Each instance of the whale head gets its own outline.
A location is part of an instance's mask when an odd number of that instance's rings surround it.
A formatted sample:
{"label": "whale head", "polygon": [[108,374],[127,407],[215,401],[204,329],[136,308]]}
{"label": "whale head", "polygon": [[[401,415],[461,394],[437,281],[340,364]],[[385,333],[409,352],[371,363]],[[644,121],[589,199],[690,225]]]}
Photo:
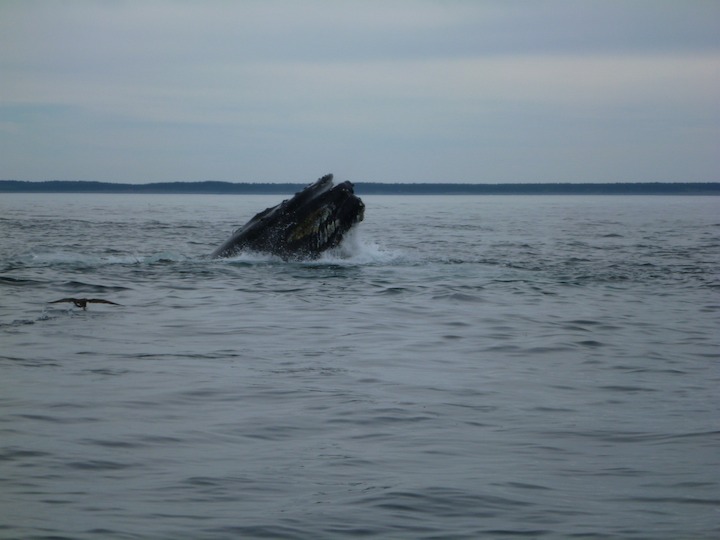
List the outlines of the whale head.
{"label": "whale head", "polygon": [[338,246],[347,232],[364,218],[364,205],[361,199],[355,195],[353,183],[346,181],[333,186],[333,175],[329,174],[309,185],[293,197],[256,215],[213,252],[212,257],[228,257],[245,250],[270,253],[286,259],[309,259],[316,258],[323,252]]}

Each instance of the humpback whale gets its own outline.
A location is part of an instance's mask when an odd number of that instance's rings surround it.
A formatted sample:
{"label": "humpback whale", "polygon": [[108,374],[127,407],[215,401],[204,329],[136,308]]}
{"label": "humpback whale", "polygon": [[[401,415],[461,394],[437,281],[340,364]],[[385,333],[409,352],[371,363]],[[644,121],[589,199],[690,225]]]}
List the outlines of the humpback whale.
{"label": "humpback whale", "polygon": [[230,257],[244,250],[269,253],[287,259],[316,259],[322,252],[338,246],[347,232],[364,218],[364,205],[361,199],[354,194],[354,186],[349,180],[333,186],[333,174],[328,174],[309,185],[289,199],[256,215],[240,228],[210,255],[214,258]]}

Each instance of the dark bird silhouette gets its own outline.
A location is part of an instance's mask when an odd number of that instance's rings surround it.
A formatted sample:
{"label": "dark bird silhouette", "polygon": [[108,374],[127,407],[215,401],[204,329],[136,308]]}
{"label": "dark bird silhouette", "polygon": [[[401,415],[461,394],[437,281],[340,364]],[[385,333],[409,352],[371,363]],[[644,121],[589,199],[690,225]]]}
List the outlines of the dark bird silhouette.
{"label": "dark bird silhouette", "polygon": [[86,310],[88,303],[99,303],[117,305],[121,305],[114,302],[102,299],[72,298],[65,298],[54,301],[48,303],[72,302],[75,306]]}

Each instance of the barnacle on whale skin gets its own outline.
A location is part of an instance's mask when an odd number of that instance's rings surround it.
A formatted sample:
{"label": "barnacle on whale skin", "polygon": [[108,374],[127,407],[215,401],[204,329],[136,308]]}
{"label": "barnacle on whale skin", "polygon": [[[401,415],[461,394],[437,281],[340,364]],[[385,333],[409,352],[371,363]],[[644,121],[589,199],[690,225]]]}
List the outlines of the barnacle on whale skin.
{"label": "barnacle on whale skin", "polygon": [[297,241],[309,235],[319,235],[322,224],[325,223],[332,214],[332,209],[327,207],[322,207],[317,210],[305,218],[302,223],[298,224],[294,229],[289,238],[290,241]]}

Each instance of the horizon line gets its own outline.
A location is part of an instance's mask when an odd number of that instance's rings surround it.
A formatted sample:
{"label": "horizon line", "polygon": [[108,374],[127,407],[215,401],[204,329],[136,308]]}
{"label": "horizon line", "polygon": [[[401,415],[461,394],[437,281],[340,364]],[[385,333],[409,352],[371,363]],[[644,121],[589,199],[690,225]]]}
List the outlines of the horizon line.
{"label": "horizon line", "polygon": [[[620,184],[633,185],[656,184],[720,184],[720,180],[694,180],[690,181],[668,180],[638,181],[627,180],[559,181],[511,181],[497,182],[445,181],[401,181],[397,182],[383,181],[349,180],[352,184],[393,185],[429,185],[500,186],[509,185],[516,186],[551,185],[615,185]],[[305,185],[312,182],[282,180],[246,181],[224,180],[174,180],[150,181],[137,183],[125,181],[56,179],[34,180],[0,179],[1,183],[27,183],[31,184],[52,183],[76,183],[99,184],[114,186],[142,186],[172,184],[201,184],[206,183],[240,185]]]}

